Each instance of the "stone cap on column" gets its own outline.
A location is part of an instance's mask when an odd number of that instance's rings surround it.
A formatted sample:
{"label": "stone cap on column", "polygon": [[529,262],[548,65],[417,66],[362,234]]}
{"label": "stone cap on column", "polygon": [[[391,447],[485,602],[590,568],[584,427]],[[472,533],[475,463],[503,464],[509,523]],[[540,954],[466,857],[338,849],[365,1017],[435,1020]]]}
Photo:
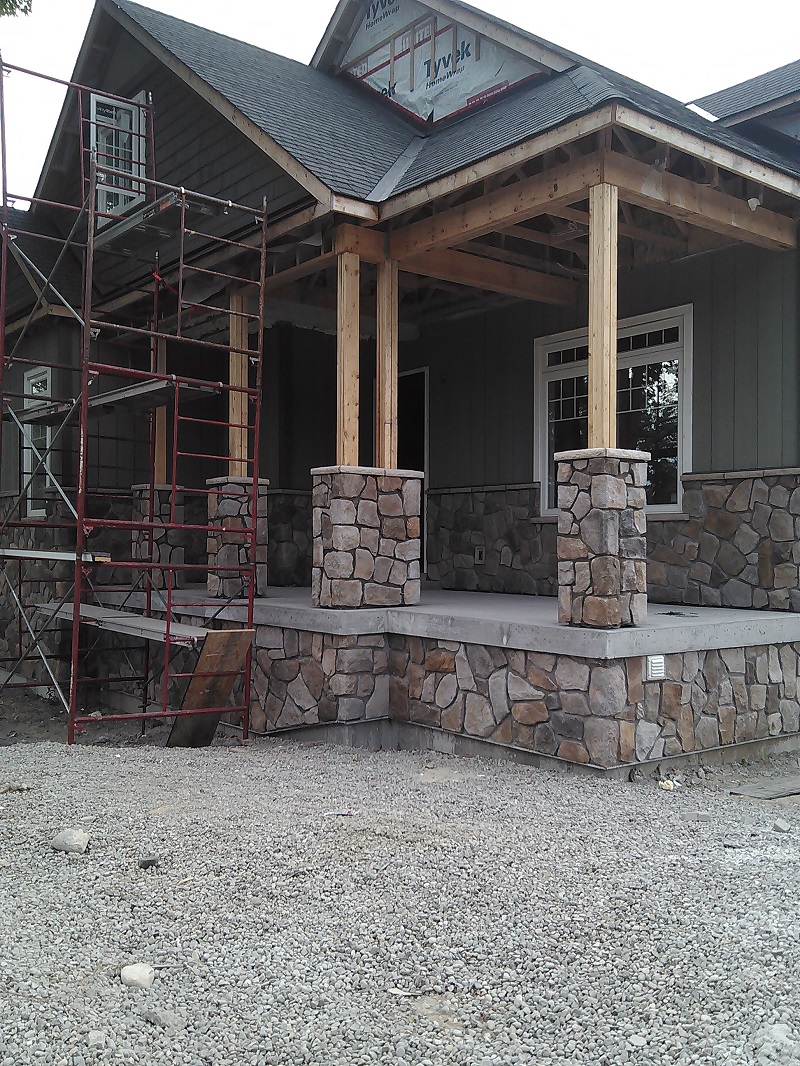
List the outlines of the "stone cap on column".
{"label": "stone cap on column", "polygon": [[338,465],[311,469],[311,475],[329,475],[341,473],[356,474],[364,476],[387,476],[424,479],[425,475],[422,471],[369,467]]}
{"label": "stone cap on column", "polygon": [[651,454],[643,451],[599,448],[580,449],[562,452],[554,454],[553,458],[555,462],[566,462],[596,458],[609,458],[633,462],[648,462],[651,458]]}
{"label": "stone cap on column", "polygon": [[[206,486],[230,484],[236,485],[251,486],[253,482],[252,478],[232,476],[206,479]],[[258,485],[266,487],[269,486],[269,479],[258,478]]]}

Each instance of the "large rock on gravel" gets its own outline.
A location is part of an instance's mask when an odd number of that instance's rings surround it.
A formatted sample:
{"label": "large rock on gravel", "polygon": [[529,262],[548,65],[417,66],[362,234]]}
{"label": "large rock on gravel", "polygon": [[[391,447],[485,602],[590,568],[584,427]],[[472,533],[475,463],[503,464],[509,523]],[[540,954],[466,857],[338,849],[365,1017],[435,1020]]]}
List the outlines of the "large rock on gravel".
{"label": "large rock on gravel", "polygon": [[68,828],[58,833],[51,841],[51,848],[60,852],[76,854],[85,854],[89,843],[89,835],[85,830],[81,829]]}
{"label": "large rock on gravel", "polygon": [[153,984],[155,977],[155,971],[152,966],[145,964],[132,964],[122,968],[120,975],[122,983],[127,987],[145,989],[149,989]]}

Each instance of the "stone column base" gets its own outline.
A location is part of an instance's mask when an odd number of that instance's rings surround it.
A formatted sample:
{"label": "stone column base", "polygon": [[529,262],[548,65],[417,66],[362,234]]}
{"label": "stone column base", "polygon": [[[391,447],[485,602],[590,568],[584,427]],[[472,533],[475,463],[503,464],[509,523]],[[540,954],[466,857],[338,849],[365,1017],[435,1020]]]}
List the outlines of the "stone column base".
{"label": "stone column base", "polygon": [[[174,516],[172,510],[173,494],[172,485],[156,485],[153,490],[153,517],[150,516],[150,485],[132,485],[132,522],[153,523],[157,526],[152,532],[152,558],[148,550],[149,535],[147,530],[132,530],[131,557],[134,562],[138,560],[180,565],[185,562],[185,546],[186,534],[182,531],[168,526],[184,523],[184,491],[179,488],[174,495]],[[149,571],[153,587],[161,589],[166,586],[163,571],[154,569]]]}
{"label": "stone column base", "polygon": [[334,608],[354,608],[376,606],[410,606],[419,603],[421,589],[420,566],[421,550],[420,533],[422,472],[389,469],[335,466],[312,470],[313,494],[313,538],[312,601],[315,606]]}
{"label": "stone column base", "polygon": [[647,616],[646,512],[647,453],[614,449],[588,449],[561,453],[554,456],[558,466],[558,578],[559,590],[558,617],[561,624],[607,629],[641,624]]}
{"label": "stone column base", "polygon": [[[254,524],[252,513],[252,478],[225,477],[206,480],[207,487],[214,490],[208,496],[208,526],[219,526],[218,530],[209,531],[207,545],[209,566],[247,566],[249,561],[248,552],[249,532]],[[267,500],[268,479],[259,479],[257,490],[257,513],[255,517],[255,549],[256,595],[265,596],[267,592],[267,563],[268,541]],[[208,593],[215,598],[243,598],[248,594],[245,582],[246,575],[236,569],[208,571]]]}

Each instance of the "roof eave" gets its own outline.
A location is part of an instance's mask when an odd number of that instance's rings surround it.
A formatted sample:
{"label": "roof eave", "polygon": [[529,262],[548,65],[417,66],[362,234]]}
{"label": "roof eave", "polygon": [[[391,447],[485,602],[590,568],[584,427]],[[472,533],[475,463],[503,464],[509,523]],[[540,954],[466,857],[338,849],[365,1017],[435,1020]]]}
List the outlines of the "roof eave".
{"label": "roof eave", "polygon": [[757,147],[755,143],[753,156],[717,144],[699,134],[684,130],[663,119],[655,118],[642,109],[636,108],[625,102],[615,105],[616,124],[707,161],[778,192],[800,200],[800,179],[769,164],[755,158]]}
{"label": "roof eave", "polygon": [[624,101],[609,101],[583,115],[541,133],[501,152],[388,198],[380,206],[380,221],[386,221],[420,205],[482,181],[486,178],[579,138],[614,125],[642,134],[800,201],[800,179],[758,160],[715,143],[701,136],[654,117]]}

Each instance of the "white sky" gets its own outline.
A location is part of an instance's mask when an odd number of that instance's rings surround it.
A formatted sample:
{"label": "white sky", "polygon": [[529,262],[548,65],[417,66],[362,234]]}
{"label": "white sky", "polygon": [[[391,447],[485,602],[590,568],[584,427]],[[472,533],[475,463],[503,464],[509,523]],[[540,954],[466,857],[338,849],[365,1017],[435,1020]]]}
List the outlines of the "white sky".
{"label": "white sky", "polygon": [[[472,0],[473,5],[682,100],[693,99],[800,58],[800,3],[796,0],[728,0],[724,4],[707,0],[673,0],[668,4],[639,0],[570,0],[540,5],[527,0]],[[149,0],[148,6],[308,63],[335,7],[334,0]],[[28,17],[0,17],[0,47],[4,61],[67,79],[71,74],[93,5],[92,0],[33,0],[33,14]],[[32,194],[58,114],[61,96],[55,91],[36,96],[35,122],[32,107],[32,80],[15,75],[6,80],[9,190],[24,195]]]}

